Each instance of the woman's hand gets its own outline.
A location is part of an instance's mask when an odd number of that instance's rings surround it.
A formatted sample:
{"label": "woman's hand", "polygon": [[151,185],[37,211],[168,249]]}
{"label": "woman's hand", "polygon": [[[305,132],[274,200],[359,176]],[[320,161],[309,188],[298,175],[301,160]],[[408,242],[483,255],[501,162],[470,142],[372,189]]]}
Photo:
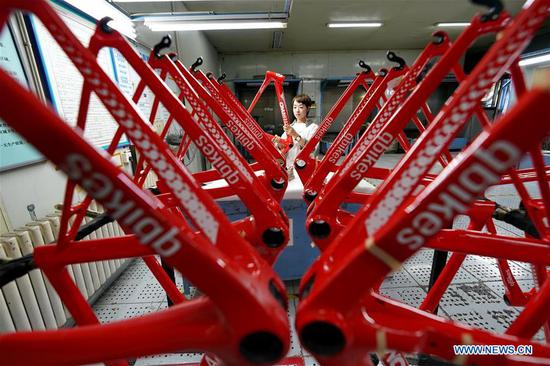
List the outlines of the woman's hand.
{"label": "woman's hand", "polygon": [[272,139],[272,143],[276,146],[278,150],[282,150],[282,149],[284,146],[284,144],[282,140],[279,136],[275,135],[274,135]]}
{"label": "woman's hand", "polygon": [[286,136],[290,136],[294,138],[295,138],[299,136],[297,132],[289,125],[285,125],[283,126],[285,133],[288,135]]}

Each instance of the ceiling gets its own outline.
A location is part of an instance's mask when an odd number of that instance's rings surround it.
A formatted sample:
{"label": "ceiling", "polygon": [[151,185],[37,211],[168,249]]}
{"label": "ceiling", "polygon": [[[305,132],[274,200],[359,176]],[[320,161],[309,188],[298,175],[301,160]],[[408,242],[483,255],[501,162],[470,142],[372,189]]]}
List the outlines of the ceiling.
{"label": "ceiling", "polygon": [[[283,30],[282,45],[279,51],[311,51],[385,49],[422,49],[430,39],[430,34],[439,29],[434,26],[435,22],[468,21],[477,12],[485,9],[465,0],[291,0],[287,0],[291,2],[290,15],[287,28]],[[200,1],[195,0],[167,3],[117,3],[121,8],[130,14],[157,12],[199,11],[232,12],[283,12],[285,7],[286,0],[234,0]],[[255,51],[272,51],[272,42],[274,30],[234,30],[232,31],[204,31],[205,35],[218,52],[228,54]],[[331,21],[381,21],[385,24],[380,28],[328,29],[325,24]],[[524,0],[504,0],[505,8],[514,15],[520,10]],[[445,28],[452,40],[460,33],[461,29]],[[547,21],[542,32],[550,33],[550,21]],[[486,45],[490,40],[484,39],[478,46]]]}

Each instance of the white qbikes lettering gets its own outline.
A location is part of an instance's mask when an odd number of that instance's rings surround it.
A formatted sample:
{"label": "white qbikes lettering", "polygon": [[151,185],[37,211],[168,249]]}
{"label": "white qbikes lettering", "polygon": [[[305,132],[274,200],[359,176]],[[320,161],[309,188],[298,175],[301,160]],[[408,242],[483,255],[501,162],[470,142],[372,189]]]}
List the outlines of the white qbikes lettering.
{"label": "white qbikes lettering", "polygon": [[[372,123],[367,130],[367,134],[361,141],[356,149],[354,154],[348,159],[348,163],[344,167],[343,172],[348,172],[354,165],[354,169],[348,175],[358,181],[362,178],[364,173],[376,162],[381,154],[377,154],[370,152],[366,156],[365,153],[369,145],[378,135],[389,119],[393,116],[395,112],[403,103],[409,92],[414,86],[416,82],[415,77],[421,69],[423,65],[418,65],[408,72],[402,82],[399,86],[396,93],[392,95],[377,115]],[[355,164],[358,160],[361,166]],[[387,144],[386,150],[389,146]]]}
{"label": "white qbikes lettering", "polygon": [[423,245],[427,239],[439,232],[445,224],[451,221],[455,216],[466,212],[470,203],[490,185],[499,182],[501,174],[516,163],[520,157],[521,151],[509,142],[502,140],[494,143],[486,149],[480,149],[474,153],[475,159],[471,165],[463,170],[455,183],[450,184],[438,195],[436,200],[428,205],[426,210],[417,214],[412,220],[410,226],[404,228],[396,234],[397,243],[408,246],[412,250],[417,249]]}
{"label": "white qbikes lettering", "polygon": [[69,178],[77,182],[95,199],[100,202],[110,215],[122,225],[130,230],[134,233],[141,244],[151,246],[152,249],[160,255],[166,257],[170,257],[179,251],[183,245],[177,238],[179,231],[178,227],[173,227],[168,230],[154,217],[147,216],[141,208],[137,207],[135,202],[124,196],[124,192],[116,188],[108,177],[94,170],[90,162],[84,157],[78,154],[70,154],[66,158],[62,168],[67,174]]}
{"label": "white qbikes lettering", "polygon": [[379,158],[390,146],[394,138],[389,132],[384,132],[378,136],[377,136],[372,145],[372,148],[367,151],[365,155],[350,174],[353,179],[358,180],[362,179],[363,174],[374,165]]}
{"label": "white qbikes lettering", "polygon": [[343,154],[347,146],[352,142],[353,136],[348,132],[347,132],[335,147],[335,149],[331,154],[328,161],[334,165]]}
{"label": "white qbikes lettering", "polygon": [[230,120],[226,121],[227,126],[231,132],[240,142],[248,151],[252,151],[255,147],[251,137],[247,135],[245,131],[249,130],[239,128],[239,119],[233,111],[227,105],[218,92],[208,83],[206,86],[211,95],[222,107],[225,113],[228,115],[229,119]]}

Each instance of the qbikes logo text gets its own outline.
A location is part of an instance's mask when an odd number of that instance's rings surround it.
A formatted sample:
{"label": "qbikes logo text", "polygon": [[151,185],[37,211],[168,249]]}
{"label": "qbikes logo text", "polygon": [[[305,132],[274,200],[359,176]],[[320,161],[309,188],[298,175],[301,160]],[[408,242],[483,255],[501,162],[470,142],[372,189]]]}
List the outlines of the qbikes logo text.
{"label": "qbikes logo text", "polygon": [[[197,141],[195,142],[197,146],[205,156],[210,160],[212,164],[222,175],[231,176],[232,181],[227,183],[237,183],[242,177],[250,183],[253,181],[252,175],[241,161],[234,148],[227,143],[227,138],[216,123],[212,119],[200,102],[187,87],[184,91],[185,97],[192,107],[198,120],[200,126],[207,130],[212,139],[215,141],[222,151],[221,153],[218,153],[211,144],[208,144],[209,148],[204,149],[208,140],[203,134],[202,143]],[[232,164],[238,171],[238,173],[233,171]]]}
{"label": "qbikes logo text", "polygon": [[407,246],[412,250],[417,249],[425,243],[426,239],[431,237],[437,233],[458,214],[465,213],[468,209],[468,205],[485,190],[488,186],[499,182],[501,174],[515,164],[520,157],[521,151],[510,142],[502,140],[494,143],[486,149],[480,148],[474,155],[474,161],[460,173],[455,182],[448,185],[424,211],[417,214],[412,220],[409,225],[398,232],[396,238],[399,243]]}
{"label": "qbikes logo text", "polygon": [[145,213],[143,209],[136,207],[136,203],[124,195],[123,191],[115,187],[112,181],[106,176],[94,170],[90,161],[83,156],[78,154],[69,154],[61,168],[67,173],[68,177],[79,184],[95,199],[102,204],[112,218],[118,221],[122,226],[127,228],[135,234],[141,244],[150,246],[159,254],[165,257],[169,257],[178,252],[182,246],[181,242],[176,238],[180,230],[176,227],[165,227],[166,224],[159,222],[155,217],[149,216]]}
{"label": "qbikes logo text", "polygon": [[244,131],[247,131],[246,128],[239,128],[240,123],[239,119],[231,109],[227,105],[223,99],[218,92],[214,89],[212,85],[208,84],[206,86],[211,94],[222,107],[224,111],[228,116],[229,118],[226,122],[227,126],[232,133],[238,140],[248,151],[252,151],[256,146],[251,137],[247,135]]}
{"label": "qbikes logo text", "polygon": [[[345,167],[345,170],[351,169],[355,162],[360,161],[354,168],[350,175],[354,180],[360,180],[368,169],[373,166],[380,157],[389,147],[394,138],[388,132],[380,133],[394,113],[403,103],[409,91],[414,85],[415,81],[413,76],[420,67],[416,66],[412,71],[410,71],[397,88],[397,92],[392,95],[377,115],[372,123],[368,126],[365,137],[357,148],[356,152]],[[369,149],[369,145],[376,139],[373,148]]]}

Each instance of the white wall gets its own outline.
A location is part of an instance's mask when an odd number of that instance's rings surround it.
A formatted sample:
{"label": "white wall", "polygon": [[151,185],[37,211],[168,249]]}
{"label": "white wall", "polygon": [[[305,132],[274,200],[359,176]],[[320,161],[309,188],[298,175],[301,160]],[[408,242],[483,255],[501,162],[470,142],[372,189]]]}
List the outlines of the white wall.
{"label": "white wall", "polygon": [[[222,54],[222,71],[226,73],[229,80],[236,79],[245,79],[264,74],[266,70],[270,70],[285,74],[293,74],[299,78],[310,79],[325,79],[329,77],[346,77],[353,76],[361,70],[358,66],[359,60],[363,60],[376,71],[382,67],[388,67],[396,65],[387,61],[385,50],[367,50],[363,51],[304,52],[272,52],[237,54]],[[422,50],[395,50],[396,54],[402,57],[411,65]]]}
{"label": "white wall", "polygon": [[[362,70],[358,65],[359,60],[363,60],[376,71],[383,67],[388,68],[397,65],[386,60],[386,50],[366,50],[362,51],[305,52],[273,52],[226,54],[221,55],[221,70],[227,74],[227,84],[233,88],[232,80],[241,79],[251,79],[259,75],[263,75],[268,70],[284,74],[291,74],[303,81],[298,92],[308,94],[319,106],[321,99],[321,81],[328,78],[353,77]],[[394,50],[395,53],[411,65],[422,50]],[[314,115],[309,115],[316,123],[322,119],[321,113],[325,114],[329,111],[321,111],[321,108],[317,108]]]}
{"label": "white wall", "polygon": [[8,221],[12,224],[11,230],[32,221],[26,206],[30,204],[35,204],[35,213],[39,218],[54,212],[54,204],[62,203],[65,185],[65,176],[54,169],[56,168],[49,163],[41,163],[37,164],[0,173],[0,195]]}
{"label": "white wall", "polygon": [[[210,71],[216,74],[220,72],[220,62],[218,52],[212,45],[203,33],[198,31],[184,32],[153,32],[141,24],[136,25],[137,36],[139,41],[151,48],[160,41],[160,40],[166,33],[172,37],[173,43],[170,51],[177,53],[181,61],[186,65],[190,65],[201,55],[204,60],[204,65],[200,68],[206,72]],[[182,2],[164,3],[154,3],[154,11],[151,7],[151,4],[145,3],[133,3],[131,7],[133,13],[168,12],[183,12],[188,10]],[[129,12],[129,8],[123,3],[118,5]]]}

